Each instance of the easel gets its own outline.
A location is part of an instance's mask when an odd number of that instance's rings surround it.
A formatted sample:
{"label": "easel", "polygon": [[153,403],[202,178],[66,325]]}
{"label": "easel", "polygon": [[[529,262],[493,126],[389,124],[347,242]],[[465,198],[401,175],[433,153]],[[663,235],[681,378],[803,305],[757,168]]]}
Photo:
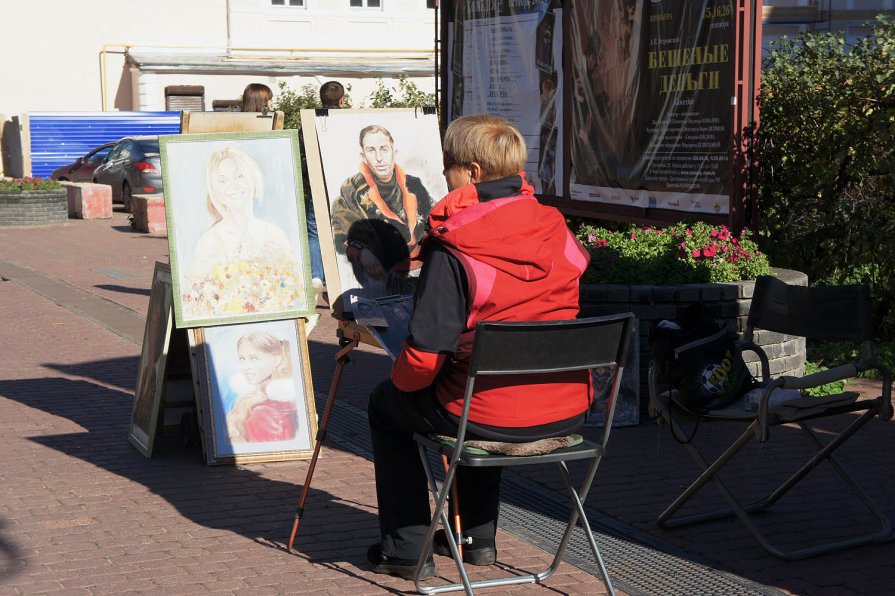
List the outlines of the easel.
{"label": "easel", "polygon": [[341,380],[343,369],[349,361],[349,353],[362,342],[379,347],[368,331],[354,323],[349,321],[339,321],[337,333],[339,340],[340,350],[335,354],[336,365],[323,414],[318,424],[318,429],[315,439],[314,451],[310,462],[295,515],[293,526],[288,543],[287,550],[291,551],[299,527],[310,486],[322,445],[326,437],[331,414]]}
{"label": "easel", "polygon": [[[337,334],[339,338],[340,350],[335,354],[336,366],[322,417],[318,424],[318,428],[313,455],[311,459],[295,514],[293,526],[287,546],[287,550],[291,552],[304,511],[305,504],[315,469],[317,460],[328,430],[329,421],[341,380],[343,369],[350,360],[348,354],[362,343],[381,348],[373,336],[362,326],[350,321],[341,320],[338,324]],[[451,490],[451,498],[454,504],[454,521],[456,536],[461,536],[457,488],[455,483]],[[448,457],[442,455],[442,463],[447,471],[449,464]],[[458,543],[458,548],[462,557],[462,543]]]}
{"label": "easel", "polygon": [[[366,328],[352,321],[343,320],[339,314],[347,310],[342,302],[343,293],[334,245],[333,233],[328,216],[324,219],[323,214],[329,214],[330,205],[324,177],[322,156],[318,139],[318,130],[327,130],[327,118],[339,119],[361,114],[368,120],[375,120],[375,115],[385,111],[394,114],[405,113],[415,119],[425,117],[432,119],[431,133],[440,148],[440,139],[438,135],[437,118],[434,108],[426,108],[420,113],[414,108],[384,110],[350,110],[304,109],[300,112],[306,160],[313,204],[318,217],[318,231],[321,247],[331,247],[322,252],[329,295],[339,302],[333,310],[340,319],[337,332],[340,349],[336,355],[336,366],[323,415],[319,422],[314,450],[296,511],[292,530],[287,549],[291,552],[301,520],[319,452],[326,435],[332,410],[341,380],[342,372],[352,350],[362,343],[381,348],[380,344]],[[441,170],[441,161],[438,157],[438,169]],[[363,125],[371,124],[367,121]]]}

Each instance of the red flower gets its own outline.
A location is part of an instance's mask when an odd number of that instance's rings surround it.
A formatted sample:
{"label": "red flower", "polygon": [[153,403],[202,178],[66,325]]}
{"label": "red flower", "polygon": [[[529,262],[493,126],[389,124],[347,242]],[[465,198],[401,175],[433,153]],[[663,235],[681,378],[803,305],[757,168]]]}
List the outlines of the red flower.
{"label": "red flower", "polygon": [[701,250],[699,249],[694,249],[691,254],[695,258],[700,258],[702,254]]}
{"label": "red flower", "polygon": [[716,245],[711,245],[703,248],[702,251],[703,256],[708,257],[714,257],[716,254]]}
{"label": "red flower", "polygon": [[601,239],[596,242],[596,247],[599,248],[605,247],[608,243],[608,241],[604,239]]}

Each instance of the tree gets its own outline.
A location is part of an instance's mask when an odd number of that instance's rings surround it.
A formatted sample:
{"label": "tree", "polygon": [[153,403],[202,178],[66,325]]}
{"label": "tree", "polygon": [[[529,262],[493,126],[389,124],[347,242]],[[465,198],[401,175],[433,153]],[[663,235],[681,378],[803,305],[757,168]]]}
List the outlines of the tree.
{"label": "tree", "polygon": [[775,42],[764,67],[761,95],[761,119],[756,146],[759,163],[760,243],[775,265],[803,270],[813,283],[868,283],[874,296],[876,328],[887,338],[895,337],[895,194],[895,20],[879,17],[871,32],[849,47],[840,33],[812,33]]}

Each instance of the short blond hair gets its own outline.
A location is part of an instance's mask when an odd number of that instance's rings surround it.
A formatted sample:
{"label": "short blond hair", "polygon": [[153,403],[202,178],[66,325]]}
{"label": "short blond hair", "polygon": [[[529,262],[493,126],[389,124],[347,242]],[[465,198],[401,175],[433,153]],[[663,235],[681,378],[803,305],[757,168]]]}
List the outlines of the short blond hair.
{"label": "short blond hair", "polygon": [[506,119],[486,114],[462,116],[452,122],[446,130],[443,142],[443,149],[458,165],[468,165],[476,161],[481,167],[483,180],[492,180],[515,175],[522,171],[527,157],[527,151],[524,139],[516,127]]}
{"label": "short blond hair", "polygon": [[233,160],[239,168],[251,181],[253,188],[253,199],[260,205],[263,193],[263,178],[259,167],[256,161],[240,149],[231,146],[212,152],[206,167],[207,205],[209,211],[217,220],[221,219],[225,210],[217,198],[217,186],[215,175],[219,166],[227,159]]}

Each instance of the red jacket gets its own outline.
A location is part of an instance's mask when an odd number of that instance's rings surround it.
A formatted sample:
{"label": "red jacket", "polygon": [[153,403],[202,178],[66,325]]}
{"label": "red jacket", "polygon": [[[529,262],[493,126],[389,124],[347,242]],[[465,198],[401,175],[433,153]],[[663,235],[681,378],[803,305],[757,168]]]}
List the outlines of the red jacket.
{"label": "red jacket", "polygon": [[[426,241],[427,250],[416,296],[416,306],[410,326],[411,334],[392,371],[392,381],[403,391],[416,391],[434,383],[439,402],[452,414],[460,416],[475,325],[479,321],[526,321],[575,319],[579,308],[579,280],[588,262],[588,254],[567,228],[564,218],[556,209],[540,205],[522,176],[461,187],[448,195],[431,210],[429,221],[431,229]],[[591,400],[590,378],[586,370],[545,376],[526,385],[517,385],[519,377],[480,377],[469,418],[476,423],[501,427],[530,427],[564,420],[585,412]]]}

